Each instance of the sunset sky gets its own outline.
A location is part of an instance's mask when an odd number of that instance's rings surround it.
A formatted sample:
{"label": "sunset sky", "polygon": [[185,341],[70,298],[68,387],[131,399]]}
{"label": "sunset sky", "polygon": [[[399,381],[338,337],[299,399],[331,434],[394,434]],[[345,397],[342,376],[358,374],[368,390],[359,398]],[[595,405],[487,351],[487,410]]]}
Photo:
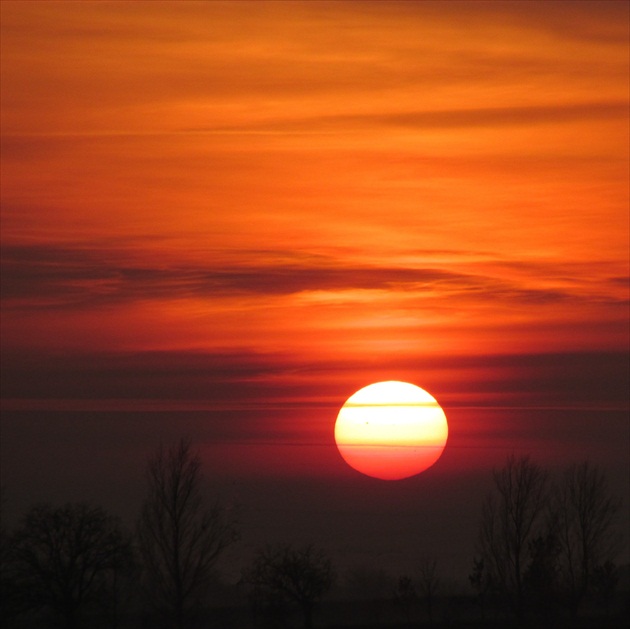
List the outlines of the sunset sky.
{"label": "sunset sky", "polygon": [[[412,537],[419,553],[448,546],[441,560],[447,567],[470,564],[481,498],[489,486],[490,470],[515,451],[554,468],[588,458],[604,469],[628,508],[629,190],[629,3],[611,2],[1,2],[2,124],[2,478],[11,514],[39,500],[89,499],[132,519],[143,492],[143,466],[158,444],[187,435],[201,451],[206,475],[222,498],[240,509],[245,547],[277,539],[326,543],[342,564],[404,558]],[[450,437],[441,459],[420,477],[390,482],[367,478],[347,467],[333,444],[336,412],[352,393],[371,382],[394,379],[415,383],[430,392],[445,409]]]}

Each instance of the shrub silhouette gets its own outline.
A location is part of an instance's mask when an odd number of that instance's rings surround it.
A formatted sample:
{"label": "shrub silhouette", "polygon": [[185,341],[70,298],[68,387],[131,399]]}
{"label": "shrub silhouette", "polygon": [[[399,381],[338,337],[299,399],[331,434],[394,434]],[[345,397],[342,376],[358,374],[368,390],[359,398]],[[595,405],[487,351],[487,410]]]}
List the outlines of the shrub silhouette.
{"label": "shrub silhouette", "polygon": [[67,629],[76,629],[84,624],[87,613],[96,610],[112,609],[116,602],[115,580],[117,576],[130,570],[132,566],[131,540],[124,533],[117,519],[107,514],[103,509],[83,503],[55,507],[45,504],[33,507],[24,517],[12,540],[11,559],[14,591],[21,592],[21,604],[24,609],[49,609]]}
{"label": "shrub silhouette", "polygon": [[296,549],[289,545],[274,547],[269,547],[259,552],[246,579],[251,588],[252,602],[260,609],[271,612],[276,615],[282,615],[286,602],[292,602],[298,605],[302,613],[305,628],[310,629],[313,625],[313,613],[316,605],[330,589],[334,580],[333,564],[323,551],[309,545]]}

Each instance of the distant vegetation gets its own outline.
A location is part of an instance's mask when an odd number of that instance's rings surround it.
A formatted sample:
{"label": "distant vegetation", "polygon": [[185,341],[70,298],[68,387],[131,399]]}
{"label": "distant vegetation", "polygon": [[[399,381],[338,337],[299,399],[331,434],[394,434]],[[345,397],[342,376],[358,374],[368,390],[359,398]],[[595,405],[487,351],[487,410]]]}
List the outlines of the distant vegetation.
{"label": "distant vegetation", "polygon": [[393,576],[382,570],[358,569],[338,576],[331,558],[323,550],[310,545],[295,547],[289,543],[260,549],[238,584],[226,585],[215,570],[223,551],[239,542],[238,526],[229,511],[203,494],[200,458],[185,440],[167,448],[161,447],[147,463],[147,492],[133,533],[125,530],[120,521],[99,507],[83,503],[55,506],[43,504],[31,508],[14,531],[0,531],[2,626],[8,629],[210,629],[317,627],[501,627],[509,626],[622,627],[629,611],[626,592],[618,592],[624,569],[613,563],[621,541],[616,528],[620,502],[609,492],[604,474],[587,462],[571,466],[557,479],[527,457],[509,457],[502,468],[493,470],[493,488],[481,506],[477,548],[471,564],[469,595],[454,595],[444,590],[436,558],[418,557],[416,574]]}
{"label": "distant vegetation", "polygon": [[335,575],[331,561],[322,550],[317,549],[310,545],[296,549],[286,545],[276,547],[268,547],[257,554],[251,569],[244,577],[256,615],[260,616],[265,622],[274,625],[286,623],[287,606],[293,603],[297,605],[301,611],[305,629],[312,629],[315,607],[329,591],[335,579]]}
{"label": "distant vegetation", "polygon": [[148,463],[147,474],[148,494],[143,504],[137,526],[137,543],[140,560],[140,575],[146,601],[153,606],[163,619],[168,619],[168,626],[180,629],[190,626],[201,605],[210,582],[214,565],[223,551],[238,540],[237,524],[229,519],[219,504],[215,503],[209,508],[205,503],[201,488],[201,463],[199,457],[193,453],[188,442],[183,441],[168,450],[162,447]]}
{"label": "distant vegetation", "polygon": [[478,554],[474,561],[470,581],[477,592],[481,603],[490,598],[494,604],[506,607],[519,619],[525,616],[556,617],[567,610],[573,621],[586,600],[597,600],[605,604],[612,600],[618,580],[618,570],[613,562],[619,541],[615,536],[614,525],[621,505],[609,493],[604,475],[587,462],[571,466],[557,482],[551,483],[548,472],[525,457],[519,459],[509,457],[504,467],[493,472],[494,490],[484,501],[479,529]]}

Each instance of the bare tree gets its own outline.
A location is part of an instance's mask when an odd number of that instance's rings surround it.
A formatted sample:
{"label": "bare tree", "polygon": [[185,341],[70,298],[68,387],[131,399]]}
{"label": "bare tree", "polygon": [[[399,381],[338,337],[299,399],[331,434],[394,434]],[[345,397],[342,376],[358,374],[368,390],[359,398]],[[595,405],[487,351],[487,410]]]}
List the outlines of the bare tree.
{"label": "bare tree", "polygon": [[288,545],[277,547],[270,547],[258,553],[251,570],[246,579],[252,587],[252,594],[256,602],[277,607],[288,601],[296,603],[302,611],[305,628],[310,629],[313,625],[313,613],[316,605],[330,588],[334,580],[334,573],[331,561],[322,550],[316,549],[311,545],[296,549]]}
{"label": "bare tree", "polygon": [[485,562],[483,558],[475,557],[473,559],[473,568],[468,578],[471,585],[477,595],[477,600],[480,604],[482,621],[485,620],[486,598],[492,587],[491,579],[485,566]]}
{"label": "bare tree", "polygon": [[529,542],[537,535],[537,529],[543,518],[546,502],[548,475],[542,468],[530,461],[529,457],[516,458],[512,455],[508,458],[504,467],[493,471],[495,489],[494,493],[489,494],[483,506],[478,545],[478,554],[490,581],[496,586],[507,599],[514,611],[520,616],[523,612],[524,594],[524,576],[527,565],[528,548]]}
{"label": "bare tree", "polygon": [[412,610],[417,599],[417,595],[413,581],[408,575],[403,575],[399,577],[395,592],[395,602],[402,608],[407,625],[411,626]]}
{"label": "bare tree", "polygon": [[218,502],[208,508],[204,503],[202,489],[201,461],[198,455],[192,451],[190,443],[182,439],[177,445],[169,448],[160,447],[155,456],[149,461],[147,469],[148,495],[144,502],[137,527],[139,544],[144,562],[145,580],[158,606],[162,608],[170,615],[173,625],[179,629],[185,627],[190,614],[200,601],[209,584],[212,569],[221,553],[239,538],[235,524]]}
{"label": "bare tree", "polygon": [[592,588],[594,574],[601,574],[602,567],[611,562],[613,551],[614,539],[612,532],[619,509],[619,503],[609,492],[604,474],[587,462],[569,467],[555,493],[556,500],[557,534],[560,546],[560,569],[564,583],[567,587],[572,611],[576,613],[582,601]]}
{"label": "bare tree", "polygon": [[16,603],[15,580],[13,576],[13,545],[9,532],[5,527],[4,520],[1,516],[5,511],[6,499],[7,501],[5,486],[0,486],[0,601],[2,601],[2,605],[0,605],[0,621],[4,627],[13,616],[17,607]]}
{"label": "bare tree", "polygon": [[550,517],[543,532],[538,534],[529,541],[528,548],[529,562],[524,575],[524,584],[527,594],[528,607],[530,611],[537,614],[541,617],[550,617],[555,614],[559,602],[558,575],[558,563],[559,547],[554,518]]}
{"label": "bare tree", "polygon": [[439,579],[437,567],[437,561],[433,558],[425,557],[420,561],[418,573],[418,592],[425,604],[425,608],[430,623],[433,623],[433,605],[435,598],[436,592],[439,586]]}
{"label": "bare tree", "polygon": [[80,625],[87,612],[112,606],[110,581],[119,573],[131,567],[131,541],[123,532],[117,519],[107,514],[100,508],[81,503],[54,508],[48,505],[36,506],[27,513],[13,539],[14,575],[22,591],[26,593],[24,600],[26,606],[50,609],[62,622],[67,629],[74,629]]}
{"label": "bare tree", "polygon": [[616,565],[611,561],[606,561],[605,563],[595,568],[591,579],[593,592],[597,600],[604,605],[607,614],[608,616],[610,603],[614,598],[615,593],[619,580],[619,571]]}
{"label": "bare tree", "polygon": [[351,569],[346,576],[346,586],[349,598],[355,601],[361,601],[361,605],[357,605],[357,614],[360,614],[365,623],[370,622],[379,625],[386,608],[388,608],[389,596],[396,588],[395,580],[384,571],[382,567],[376,568],[364,566],[358,566]]}

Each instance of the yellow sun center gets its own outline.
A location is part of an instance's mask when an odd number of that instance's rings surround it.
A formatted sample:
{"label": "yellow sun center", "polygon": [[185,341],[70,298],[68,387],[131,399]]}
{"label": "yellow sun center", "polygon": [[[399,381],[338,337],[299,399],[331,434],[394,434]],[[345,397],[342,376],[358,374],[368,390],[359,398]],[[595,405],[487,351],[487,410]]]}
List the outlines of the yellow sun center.
{"label": "yellow sun center", "polygon": [[347,400],[339,412],[335,427],[335,438],[339,451],[346,462],[356,470],[370,476],[391,480],[403,478],[420,473],[435,463],[443,451],[448,435],[448,428],[445,414],[435,399],[423,389],[408,383],[396,381],[374,383],[358,391]]}

